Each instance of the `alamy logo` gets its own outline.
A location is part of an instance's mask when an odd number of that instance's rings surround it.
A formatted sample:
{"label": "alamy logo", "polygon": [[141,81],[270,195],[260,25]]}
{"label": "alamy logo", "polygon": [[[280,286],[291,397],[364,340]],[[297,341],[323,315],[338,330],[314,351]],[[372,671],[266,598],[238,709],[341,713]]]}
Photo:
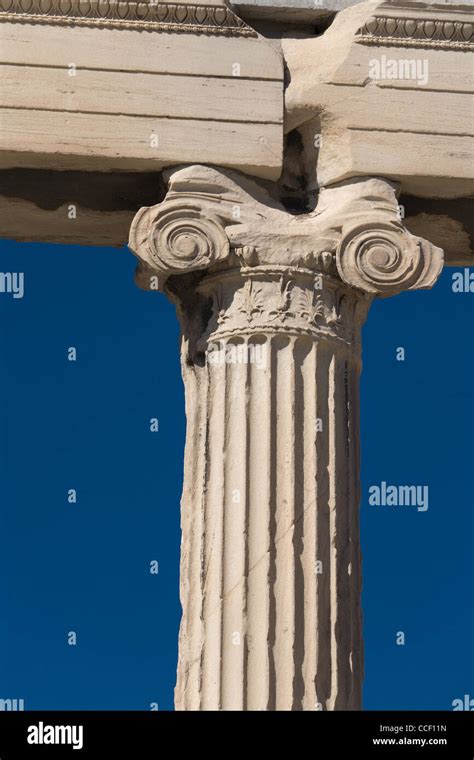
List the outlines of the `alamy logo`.
{"label": "alamy logo", "polygon": [[474,711],[474,698],[470,698],[470,694],[465,694],[463,699],[454,699],[452,702],[453,711]]}
{"label": "alamy logo", "polygon": [[381,57],[369,60],[369,78],[373,80],[410,80],[415,82],[420,86],[425,86],[428,82],[428,69],[429,65],[427,59],[392,59],[382,54]]}
{"label": "alamy logo", "polygon": [[454,272],[452,276],[452,291],[455,293],[474,293],[474,272],[467,267],[462,271]]}
{"label": "alamy logo", "polygon": [[265,368],[267,363],[267,348],[266,344],[248,344],[244,343],[232,344],[211,343],[207,345],[206,355],[208,363],[213,365],[234,364],[255,364],[258,369]]}
{"label": "alamy logo", "polygon": [[7,293],[12,295],[14,299],[21,299],[24,295],[24,273],[10,272],[0,272],[0,293]]}
{"label": "alamy logo", "polygon": [[384,480],[380,485],[373,485],[369,487],[369,505],[374,506],[410,506],[417,507],[417,511],[424,512],[428,510],[429,486],[388,485]]}
{"label": "alamy logo", "polygon": [[9,699],[0,699],[0,711],[24,711],[24,699],[13,699],[7,698]]}
{"label": "alamy logo", "polygon": [[42,721],[37,725],[32,725],[28,727],[28,731],[27,742],[32,745],[52,744],[61,745],[71,745],[74,750],[83,748],[83,726],[61,726],[45,725]]}

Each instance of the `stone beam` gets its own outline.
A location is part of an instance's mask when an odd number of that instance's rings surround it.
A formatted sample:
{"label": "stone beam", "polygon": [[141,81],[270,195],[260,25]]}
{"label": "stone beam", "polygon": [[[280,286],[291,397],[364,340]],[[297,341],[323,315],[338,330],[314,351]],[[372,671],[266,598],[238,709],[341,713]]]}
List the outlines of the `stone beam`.
{"label": "stone beam", "polygon": [[[50,0],[29,7],[17,0],[0,0],[0,31],[2,38],[2,143],[0,161],[2,237],[102,245],[124,245],[133,211],[149,202],[146,193],[148,177],[165,166],[196,161],[233,168],[267,180],[305,186],[305,210],[313,208],[320,188],[357,176],[381,176],[399,184],[402,196],[416,200],[405,208],[407,227],[445,248],[447,263],[464,264],[472,262],[471,210],[464,210],[473,193],[471,91],[466,58],[472,48],[472,6],[390,2],[324,2],[316,4],[310,23],[298,27],[274,14],[275,8],[311,12],[306,0],[250,4],[231,10],[220,0],[210,3],[156,4],[114,3]],[[370,58],[383,56],[399,61],[408,57],[429,65],[427,84],[367,78]],[[135,173],[138,198],[134,207],[122,198],[123,176]],[[91,180],[98,189],[107,181],[109,205],[105,210],[92,186],[89,200],[81,189]],[[265,14],[256,32],[251,10],[255,5]],[[67,211],[70,204],[76,205],[78,222],[71,224]],[[286,92],[283,88],[283,62],[288,71]],[[49,177],[45,187],[38,185],[38,176]],[[450,201],[441,211],[439,199]],[[30,171],[31,189],[24,183]],[[450,202],[461,199],[459,209]]]}
{"label": "stone beam", "polygon": [[137,281],[142,287],[163,290],[176,304],[182,330],[182,367],[186,396],[187,430],[182,508],[181,584],[182,617],[175,707],[180,710],[345,710],[361,708],[362,656],[360,599],[361,565],[359,542],[359,375],[361,364],[360,330],[373,299],[433,285],[442,270],[443,251],[408,232],[400,221],[395,187],[379,178],[359,178],[322,191],[314,213],[293,217],[258,184],[231,172],[198,165],[175,169],[169,175],[168,193],[161,204],[139,210],[130,230],[130,247],[139,259]]}
{"label": "stone beam", "polygon": [[154,171],[179,162],[201,161],[234,168],[262,178],[277,180],[281,170],[283,138],[283,61],[280,53],[221,0],[172,3],[86,0],[45,0],[28,4],[20,0],[0,0],[1,69],[2,83],[0,168],[30,168],[66,171]]}
{"label": "stone beam", "polygon": [[469,54],[474,51],[474,14],[472,6],[374,1],[358,4],[341,11],[323,35],[300,38],[282,36],[282,46],[289,75],[285,98],[285,131],[299,131],[309,172],[308,182],[315,188],[360,175],[383,176],[400,183],[404,193],[427,198],[460,198],[474,196],[474,150],[472,110],[473,89]]}

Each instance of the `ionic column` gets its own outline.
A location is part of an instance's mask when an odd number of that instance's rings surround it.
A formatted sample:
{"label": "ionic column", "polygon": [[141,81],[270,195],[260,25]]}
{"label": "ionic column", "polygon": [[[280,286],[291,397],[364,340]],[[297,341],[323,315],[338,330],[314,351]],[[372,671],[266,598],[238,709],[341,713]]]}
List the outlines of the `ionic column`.
{"label": "ionic column", "polygon": [[[130,245],[141,260],[139,282],[146,287],[155,279],[177,304],[182,328],[182,366],[186,392],[187,430],[182,515],[181,594],[183,613],[180,635],[176,708],[183,710],[316,710],[359,709],[361,705],[362,661],[360,593],[358,380],[361,366],[360,331],[373,297],[434,284],[442,266],[442,252],[407,233],[397,219],[394,189],[382,180],[369,180],[323,192],[316,214],[292,218],[250,181],[204,167],[191,167],[171,173],[169,193],[162,204],[139,212],[132,227]],[[340,217],[334,211],[338,198]]]}

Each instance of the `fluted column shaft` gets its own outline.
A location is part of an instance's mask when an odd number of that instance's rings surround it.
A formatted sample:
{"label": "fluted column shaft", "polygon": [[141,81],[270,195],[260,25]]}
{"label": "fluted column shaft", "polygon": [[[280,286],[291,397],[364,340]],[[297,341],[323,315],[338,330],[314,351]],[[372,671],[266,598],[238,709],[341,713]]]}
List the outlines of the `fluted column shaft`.
{"label": "fluted column shaft", "polygon": [[186,392],[187,433],[182,511],[181,594],[183,613],[180,635],[176,708],[182,710],[343,710],[361,707],[362,665],[360,596],[361,580],[358,515],[360,330],[372,298],[433,286],[443,267],[443,251],[405,229],[399,217],[396,186],[384,179],[362,177],[321,189],[315,212],[296,216],[288,213],[269,192],[247,178],[216,168],[194,165],[169,171],[167,196],[160,204],[139,210],[132,224],[129,243],[139,260],[137,280],[142,287],[163,290],[176,304],[182,330],[182,366]]}
{"label": "fluted column shaft", "polygon": [[358,379],[360,368],[360,328],[369,300],[328,276],[280,266],[232,270],[203,279],[199,291],[213,300],[213,315],[200,344],[200,361],[183,366],[189,423],[186,447],[185,483],[182,504],[183,523],[181,600],[183,605],[176,700],[178,710],[318,710],[359,708],[362,663],[358,507]]}

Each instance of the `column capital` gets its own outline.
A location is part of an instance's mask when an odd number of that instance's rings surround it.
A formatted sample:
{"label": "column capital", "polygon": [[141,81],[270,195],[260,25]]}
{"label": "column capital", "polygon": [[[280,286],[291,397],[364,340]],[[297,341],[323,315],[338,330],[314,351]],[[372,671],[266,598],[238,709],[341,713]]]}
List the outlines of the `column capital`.
{"label": "column capital", "polygon": [[442,269],[444,252],[427,241],[408,232],[400,219],[395,185],[382,178],[355,178],[321,190],[317,208],[310,214],[292,215],[265,189],[252,180],[235,172],[196,165],[167,170],[168,191],[163,203],[140,209],[132,223],[129,245],[140,261],[137,282],[148,289],[150,276],[158,278],[160,290],[165,289],[168,278],[195,272],[204,275],[238,267],[288,267],[292,270],[303,269],[338,279],[347,285],[372,296],[391,296],[402,291],[433,287]]}

